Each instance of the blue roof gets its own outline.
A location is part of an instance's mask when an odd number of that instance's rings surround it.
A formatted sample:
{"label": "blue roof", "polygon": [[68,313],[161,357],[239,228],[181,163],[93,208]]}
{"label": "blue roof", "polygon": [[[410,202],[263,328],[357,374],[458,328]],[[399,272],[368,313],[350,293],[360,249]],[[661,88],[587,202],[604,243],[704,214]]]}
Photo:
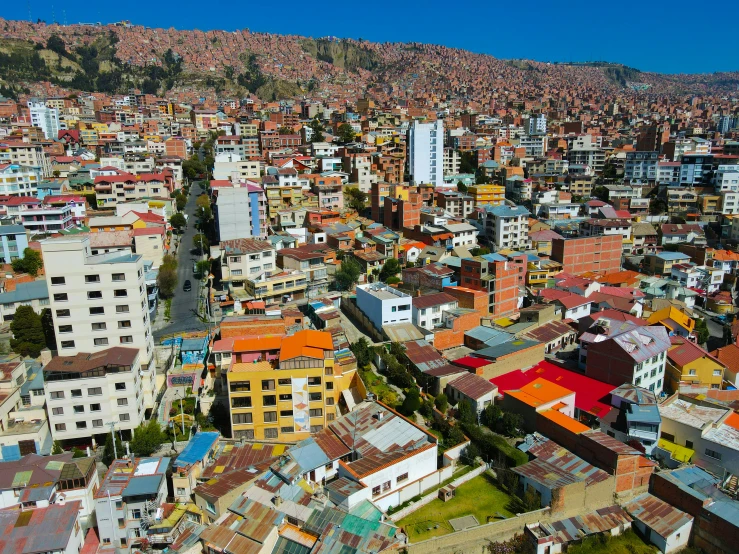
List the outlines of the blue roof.
{"label": "blue roof", "polygon": [[504,331],[484,326],[478,326],[464,333],[465,335],[482,342],[490,346],[495,346],[509,341],[514,339],[513,335]]}
{"label": "blue roof", "polygon": [[26,231],[25,227],[21,225],[0,225],[0,235],[25,235]]}
{"label": "blue roof", "polygon": [[0,303],[7,304],[18,302],[23,302],[40,299],[49,299],[48,286],[46,280],[37,280],[29,282],[17,284],[15,291],[0,294]]}
{"label": "blue roof", "polygon": [[132,477],[123,491],[121,496],[126,497],[145,495],[151,495],[156,494],[159,489],[161,482],[165,477],[164,472],[152,475],[136,476]]}
{"label": "blue roof", "polygon": [[492,206],[486,205],[485,210],[489,213],[497,216],[501,216],[508,217],[529,215],[531,213],[524,207],[519,205],[512,207],[505,205]]}
{"label": "blue roof", "polygon": [[489,253],[491,254],[487,254],[481,255],[481,257],[489,262],[492,262],[507,261],[506,257],[500,254],[496,253]]}
{"label": "blue roof", "polygon": [[475,352],[476,356],[494,360],[501,357],[524,350],[533,346],[542,344],[539,342],[526,339],[517,339],[510,341],[483,349]]}
{"label": "blue roof", "polygon": [[690,257],[689,255],[679,252],[662,252],[657,254],[657,257],[664,260],[672,260],[689,259]]}
{"label": "blue roof", "polygon": [[203,351],[207,343],[207,337],[200,338],[196,338],[184,339],[181,346],[181,351]]}
{"label": "blue roof", "polygon": [[657,405],[642,405],[630,404],[626,413],[626,418],[627,422],[633,422],[650,423],[659,425],[662,421]]}
{"label": "blue roof", "polygon": [[208,453],[220,436],[219,432],[199,432],[189,441],[185,448],[174,463],[175,466],[184,466],[193,464],[204,460]]}

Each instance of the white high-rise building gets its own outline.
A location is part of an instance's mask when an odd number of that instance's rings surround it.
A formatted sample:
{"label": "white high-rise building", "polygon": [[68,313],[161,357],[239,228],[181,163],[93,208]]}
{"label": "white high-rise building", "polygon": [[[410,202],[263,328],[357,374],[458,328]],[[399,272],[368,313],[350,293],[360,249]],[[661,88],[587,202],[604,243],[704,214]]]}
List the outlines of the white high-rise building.
{"label": "white high-rise building", "polygon": [[438,120],[433,123],[420,123],[415,121],[409,132],[408,146],[409,152],[409,173],[414,184],[432,184],[437,187],[443,185],[444,150],[444,141],[443,120]]}
{"label": "white high-rise building", "polygon": [[44,102],[30,100],[27,104],[30,110],[31,122],[33,126],[41,129],[47,139],[52,140],[56,140],[60,129],[59,118],[59,110],[56,108],[50,108],[46,106]]}
{"label": "white high-rise building", "polygon": [[529,135],[542,134],[546,134],[547,128],[547,119],[545,114],[538,114],[532,116],[528,119],[527,134]]}
{"label": "white high-rise building", "polygon": [[138,348],[141,371],[141,390],[145,408],[153,408],[156,371],[153,353],[154,344],[150,321],[142,255],[119,252],[92,255],[89,240],[86,236],[42,240],[42,250],[58,352],[60,356],[74,356],[81,353],[89,354],[102,353],[110,347]]}

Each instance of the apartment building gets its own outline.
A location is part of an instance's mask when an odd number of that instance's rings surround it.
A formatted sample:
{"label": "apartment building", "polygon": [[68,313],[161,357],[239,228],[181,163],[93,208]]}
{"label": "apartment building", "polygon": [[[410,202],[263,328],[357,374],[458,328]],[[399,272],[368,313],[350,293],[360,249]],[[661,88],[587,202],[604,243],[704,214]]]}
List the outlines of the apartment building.
{"label": "apartment building", "polygon": [[219,187],[216,202],[214,208],[219,241],[225,241],[254,238],[264,238],[267,234],[267,201],[264,190],[256,185],[248,183],[243,186],[233,187]]}
{"label": "apartment building", "polygon": [[415,120],[409,130],[408,143],[409,153],[408,157],[409,165],[409,173],[414,184],[424,184],[429,183],[435,186],[441,186],[443,182],[444,154],[444,135],[443,120],[438,120],[433,123],[421,123]]}
{"label": "apartment building", "polygon": [[622,235],[615,234],[589,237],[565,238],[552,238],[552,247],[551,258],[555,261],[561,263],[565,272],[576,274],[584,273],[589,271],[616,272],[620,270],[623,245]]}
{"label": "apartment building", "polygon": [[658,152],[646,152],[639,151],[635,152],[627,152],[624,167],[624,178],[626,182],[634,184],[643,184],[654,183],[657,179],[657,165],[659,160],[659,156]]}
{"label": "apartment building", "polygon": [[9,264],[14,260],[23,257],[23,252],[28,246],[28,241],[25,227],[18,225],[2,225],[0,228],[0,257],[4,263]]}
{"label": "apartment building", "polygon": [[459,218],[466,218],[473,210],[475,206],[473,198],[471,196],[461,193],[453,191],[446,191],[437,193],[437,206],[443,209],[454,217]]}
{"label": "apartment building", "polygon": [[733,165],[719,165],[716,170],[715,175],[715,192],[739,192],[739,164],[735,164]]}
{"label": "apartment building", "polygon": [[523,249],[528,248],[530,241],[528,234],[528,217],[530,212],[522,206],[511,207],[504,205],[497,206],[487,206],[479,213],[478,226],[481,235],[485,237],[494,245],[497,250],[504,249]]}
{"label": "apartment building", "polygon": [[0,195],[5,196],[26,196],[37,197],[37,187],[40,180],[40,174],[37,169],[27,166],[10,163],[6,164],[0,162]]}
{"label": "apartment building", "polygon": [[49,156],[44,152],[43,147],[39,144],[21,142],[5,141],[0,141],[0,163],[7,163],[29,167],[37,173],[42,178],[52,178],[53,172]]}
{"label": "apartment building", "polygon": [[171,193],[174,189],[174,178],[171,171],[167,170],[160,173],[143,173],[139,174],[121,173],[113,175],[100,175],[94,178],[94,184],[98,207],[108,207],[120,203],[129,202],[149,198],[164,198],[169,199]]}
{"label": "apartment building", "polygon": [[[89,237],[70,237],[42,241],[42,247],[46,276],[50,297],[50,307],[60,356],[72,356],[80,352],[96,353],[113,346],[122,346],[139,349],[142,369],[146,374],[145,390],[151,395],[155,370],[153,362],[153,344],[145,284],[143,259],[141,255],[117,252],[91,255]],[[147,397],[147,409],[153,405],[153,399]]]}
{"label": "apartment building", "polygon": [[474,290],[483,291],[488,294],[488,310],[491,316],[502,317],[517,313],[521,305],[521,301],[525,294],[525,287],[527,271],[527,257],[522,255],[505,259],[498,255],[488,255],[462,259],[460,286]]}
{"label": "apartment building", "polygon": [[254,278],[246,277],[244,281],[244,291],[253,298],[263,300],[269,303],[283,304],[283,303],[306,298],[306,293],[308,286],[308,277],[305,272],[297,270],[286,270],[269,273],[264,271],[260,276]]}
{"label": "apartment building", "polygon": [[277,252],[279,266],[285,270],[298,270],[306,275],[308,284],[306,292],[308,298],[313,298],[321,294],[328,292],[328,271],[326,262],[335,255],[332,251],[327,250],[319,245],[306,245],[301,247],[288,249],[283,249]]}
{"label": "apartment building", "polygon": [[229,284],[234,288],[243,288],[246,279],[257,282],[262,275],[268,276],[276,271],[276,251],[270,242],[256,239],[235,239],[222,241],[220,245],[221,253],[221,267],[222,281]]}
{"label": "apartment building", "polygon": [[116,459],[110,466],[95,496],[95,507],[100,548],[127,554],[133,551],[135,546],[140,546],[140,538],[146,538],[148,529],[156,523],[162,523],[162,505],[167,499],[167,478],[166,473],[170,463],[170,457],[156,458]]}
{"label": "apartment building", "polygon": [[125,437],[131,438],[133,429],[145,420],[144,381],[139,352],[136,348],[114,347],[95,353],[78,353],[72,356],[59,356],[54,358],[43,368],[46,402],[50,429],[54,440],[63,444],[68,441],[83,441],[92,444],[104,442],[106,434],[110,432],[111,425]]}
{"label": "apartment building", "polygon": [[233,437],[239,439],[277,441],[298,441],[322,430],[340,414],[337,408],[342,391],[349,389],[355,370],[343,373],[340,364],[335,364],[332,335],[325,331],[303,330],[282,339],[278,358],[273,360],[241,361],[232,363],[227,374],[228,395]]}
{"label": "apartment building", "polygon": [[472,198],[474,207],[482,207],[487,205],[494,206],[499,206],[505,204],[505,187],[501,185],[496,185],[489,184],[485,185],[473,185],[468,188],[468,193]]}
{"label": "apartment building", "polygon": [[60,129],[59,114],[59,109],[52,107],[47,107],[46,103],[36,100],[30,100],[28,105],[32,126],[40,128],[47,140],[56,140]]}
{"label": "apartment building", "polygon": [[444,176],[452,175],[456,175],[460,173],[461,157],[460,152],[452,148],[444,148],[443,155],[443,172]]}
{"label": "apartment building", "polygon": [[75,221],[72,204],[63,204],[56,206],[49,205],[35,206],[31,207],[21,213],[21,223],[26,230],[31,234],[50,234],[69,229],[75,226]]}
{"label": "apartment building", "polygon": [[412,297],[408,294],[382,283],[375,283],[371,284],[361,285],[356,286],[357,305],[378,331],[382,332],[383,326],[400,323],[409,323],[413,321],[412,306]]}
{"label": "apartment building", "polygon": [[679,182],[681,186],[686,186],[690,187],[697,186],[706,186],[710,184],[710,180],[713,173],[713,167],[714,159],[712,155],[704,154],[694,154],[684,154],[680,159],[680,171]]}

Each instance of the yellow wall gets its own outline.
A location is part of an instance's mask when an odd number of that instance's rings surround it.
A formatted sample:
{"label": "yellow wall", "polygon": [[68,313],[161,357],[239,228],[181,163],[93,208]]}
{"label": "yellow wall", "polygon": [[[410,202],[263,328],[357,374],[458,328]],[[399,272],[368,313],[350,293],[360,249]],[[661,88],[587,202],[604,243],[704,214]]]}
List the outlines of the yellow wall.
{"label": "yellow wall", "polygon": [[[705,356],[687,364],[681,368],[669,362],[666,367],[668,380],[673,391],[677,391],[680,380],[704,386],[711,388],[715,384],[720,388],[723,380],[724,366]],[[714,377],[713,372],[720,369],[720,375]],[[695,375],[690,375],[690,370],[695,370]]]}

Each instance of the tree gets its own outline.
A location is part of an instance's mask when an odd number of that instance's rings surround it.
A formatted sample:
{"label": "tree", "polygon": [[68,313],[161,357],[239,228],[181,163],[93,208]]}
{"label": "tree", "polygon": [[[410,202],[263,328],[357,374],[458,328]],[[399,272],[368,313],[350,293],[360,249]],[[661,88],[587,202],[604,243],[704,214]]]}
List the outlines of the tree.
{"label": "tree", "polygon": [[115,436],[115,450],[112,436],[109,432],[106,436],[106,440],[102,458],[102,462],[109,467],[115,459],[115,451],[120,455],[124,454],[123,446],[117,433],[113,433]]}
{"label": "tree", "polygon": [[471,442],[464,450],[464,456],[468,464],[474,464],[476,459],[481,455],[480,451],[478,447]]}
{"label": "tree", "polygon": [[181,213],[175,213],[170,219],[170,223],[175,230],[179,232],[186,227],[187,223],[185,216]]}
{"label": "tree", "polygon": [[366,208],[366,204],[368,197],[368,195],[355,187],[351,187],[346,189],[345,193],[348,198],[347,201],[347,205],[358,212],[362,212]]}
{"label": "tree", "polygon": [[484,255],[492,253],[491,252],[489,248],[483,246],[479,246],[471,249],[470,252],[473,256],[479,256]]}
{"label": "tree", "polygon": [[155,452],[161,445],[165,438],[158,421],[154,418],[147,422],[143,422],[135,429],[133,437],[130,443],[130,447],[133,453],[138,456],[149,456]]}
{"label": "tree", "polygon": [[181,212],[185,209],[187,203],[187,199],[184,195],[180,194],[176,196],[176,204],[177,210]]}
{"label": "tree", "polygon": [[42,327],[45,339],[46,347],[52,350],[56,349],[55,329],[51,309],[45,308],[40,315]]}
{"label": "tree", "polygon": [[211,264],[210,260],[202,260],[197,262],[196,267],[198,275],[202,277],[206,277],[210,274],[210,270]]}
{"label": "tree", "polygon": [[408,391],[402,404],[400,410],[404,415],[409,416],[413,415],[416,411],[420,409],[421,403],[419,391],[416,386],[411,386],[410,390]]}
{"label": "tree", "polygon": [[54,455],[62,454],[64,451],[59,442],[58,441],[54,441],[52,447],[51,454]]}
{"label": "tree", "polygon": [[436,407],[441,413],[445,413],[448,408],[448,399],[445,393],[442,392],[435,398],[434,403]]}
{"label": "tree", "polygon": [[21,273],[27,273],[34,277],[38,275],[38,271],[43,267],[43,261],[39,252],[29,247],[26,247],[23,252],[23,258],[13,260],[12,265],[14,271]]}
{"label": "tree", "polygon": [[29,306],[21,306],[17,308],[10,326],[13,337],[10,341],[11,348],[18,354],[35,358],[39,356],[42,349],[46,347],[46,342],[41,321],[41,317]]}
{"label": "tree", "polygon": [[311,128],[312,134],[310,140],[311,143],[318,142],[322,142],[326,139],[323,133],[325,129],[318,118],[314,118],[309,125],[310,130]]}
{"label": "tree", "polygon": [[351,124],[347,123],[343,123],[338,127],[337,132],[341,143],[347,143],[352,142],[356,139],[356,134],[354,129]]}
{"label": "tree", "polygon": [[173,296],[177,283],[177,277],[176,266],[169,266],[161,265],[157,277],[157,283],[160,296],[164,298],[169,298]]}
{"label": "tree", "polygon": [[661,199],[655,198],[650,200],[649,207],[649,211],[651,215],[659,215],[666,212],[667,208],[666,203]]}
{"label": "tree", "polygon": [[495,429],[499,420],[502,417],[503,413],[500,407],[493,404],[489,404],[483,411],[481,419],[483,423],[491,429]]}
{"label": "tree", "polygon": [[528,486],[526,491],[521,500],[525,511],[532,511],[537,510],[541,508],[541,500],[538,492],[532,486]]}
{"label": "tree", "polygon": [[448,431],[445,437],[446,442],[446,446],[450,447],[461,443],[465,441],[465,437],[463,431],[456,424],[455,426],[450,426]]}
{"label": "tree", "polygon": [[47,41],[46,48],[62,56],[68,56],[65,45],[64,41],[57,34],[52,34]]}
{"label": "tree", "polygon": [[601,200],[601,201],[606,202],[608,201],[609,193],[608,189],[602,186],[598,186],[592,189],[591,196]]}
{"label": "tree", "polygon": [[477,168],[477,164],[475,152],[471,151],[460,152],[460,172],[464,174],[474,174]]}
{"label": "tree", "polygon": [[457,406],[457,419],[465,423],[474,423],[476,415],[470,405],[466,400],[461,400]]}
{"label": "tree", "polygon": [[73,454],[73,458],[82,458],[87,457],[87,453],[85,451],[75,447],[75,448],[72,449]]}
{"label": "tree", "polygon": [[505,412],[501,420],[501,429],[504,434],[513,437],[519,436],[523,427],[523,418],[520,414],[509,412]]}
{"label": "tree", "polygon": [[342,262],[339,269],[335,274],[336,284],[339,290],[351,290],[358,281],[359,277],[361,274],[361,266],[352,258],[345,258]]}
{"label": "tree", "polygon": [[382,281],[386,281],[387,279],[396,275],[401,271],[401,267],[399,261],[395,258],[389,258],[383,266],[379,276]]}
{"label": "tree", "polygon": [[291,135],[295,133],[295,131],[293,128],[286,126],[281,126],[278,130],[278,134],[281,135]]}
{"label": "tree", "polygon": [[457,191],[461,193],[465,193],[468,192],[468,188],[460,179],[457,184]]}
{"label": "tree", "polygon": [[182,165],[183,167],[183,172],[184,176],[191,180],[196,179],[198,175],[205,173],[205,167],[199,159],[197,155],[193,155],[190,159],[184,161]]}
{"label": "tree", "polygon": [[359,368],[363,368],[369,366],[372,360],[373,350],[369,343],[365,337],[361,337],[360,339],[350,345],[350,349],[355,356]]}
{"label": "tree", "polygon": [[207,237],[204,234],[200,233],[193,236],[193,246],[202,254],[206,252],[209,248],[209,242]]}
{"label": "tree", "polygon": [[710,332],[706,323],[705,319],[697,318],[695,321],[694,331],[696,336],[697,343],[701,345],[706,343],[710,337]]}

